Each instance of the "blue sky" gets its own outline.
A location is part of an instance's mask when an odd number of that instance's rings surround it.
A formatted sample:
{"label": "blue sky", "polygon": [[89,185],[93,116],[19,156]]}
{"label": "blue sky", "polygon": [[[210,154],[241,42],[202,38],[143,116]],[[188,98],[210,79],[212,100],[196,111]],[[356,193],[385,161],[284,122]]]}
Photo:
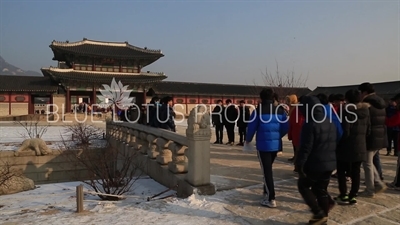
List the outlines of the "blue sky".
{"label": "blue sky", "polygon": [[298,75],[308,76],[307,86],[312,87],[359,83],[366,81],[373,82],[399,80],[399,1],[167,1],[89,1],[36,1],[0,0],[0,55],[8,62],[26,70],[35,70],[55,64],[49,44],[53,40],[74,42],[84,38],[106,41],[127,41],[136,46],[162,50],[166,56],[144,69],[158,72],[163,71],[169,76],[168,80],[200,82],[222,83],[263,84],[262,74],[267,68],[274,73],[277,61],[282,72],[293,71]]}

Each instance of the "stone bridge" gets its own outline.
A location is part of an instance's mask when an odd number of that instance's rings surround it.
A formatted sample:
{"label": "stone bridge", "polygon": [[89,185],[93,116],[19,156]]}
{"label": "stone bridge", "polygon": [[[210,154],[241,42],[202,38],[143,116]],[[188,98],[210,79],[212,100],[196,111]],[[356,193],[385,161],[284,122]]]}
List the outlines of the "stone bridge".
{"label": "stone bridge", "polygon": [[121,122],[107,122],[106,127],[106,134],[110,142],[114,147],[123,148],[127,151],[138,151],[137,164],[148,175],[158,182],[167,187],[177,190],[178,197],[187,197],[194,193],[209,195],[215,193],[215,187],[210,180],[210,140],[211,136],[210,119],[209,114],[200,107],[193,108],[189,116],[187,129],[185,135],[180,134],[166,130],[159,129],[135,123]]}

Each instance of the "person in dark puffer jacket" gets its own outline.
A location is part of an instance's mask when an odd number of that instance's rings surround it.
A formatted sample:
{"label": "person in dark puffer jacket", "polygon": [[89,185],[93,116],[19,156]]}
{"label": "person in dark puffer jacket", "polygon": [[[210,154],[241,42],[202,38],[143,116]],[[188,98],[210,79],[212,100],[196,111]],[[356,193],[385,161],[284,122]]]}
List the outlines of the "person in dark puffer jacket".
{"label": "person in dark puffer jacket", "polygon": [[295,164],[299,169],[298,189],[306,203],[311,209],[313,213],[313,217],[308,224],[325,224],[328,220],[328,214],[334,203],[327,190],[332,172],[336,169],[336,161],[337,133],[335,125],[329,121],[324,112],[324,107],[320,102],[318,98],[313,96],[305,96],[302,100],[303,105],[300,109],[306,121],[302,128],[301,135],[301,141]]}
{"label": "person in dark puffer jacket", "polygon": [[246,137],[246,145],[248,145],[252,140],[256,132],[256,145],[258,156],[264,176],[264,198],[260,203],[264,206],[272,208],[276,207],[273,175],[272,166],[277,154],[281,147],[281,138],[286,135],[288,131],[288,120],[283,108],[274,105],[273,98],[273,93],[272,89],[265,89],[260,92],[261,103],[252,113],[250,117],[250,122],[248,125],[248,129]]}
{"label": "person in dark puffer jacket", "polygon": [[173,108],[173,98],[169,96],[162,98],[162,106],[160,107],[159,118],[160,122],[159,120],[160,125],[159,128],[165,129],[174,132],[176,132],[175,119],[175,112]]}
{"label": "person in dark puffer jacket", "polygon": [[[360,93],[355,88],[346,92],[345,97],[348,103],[343,111],[342,127],[344,132],[341,140],[337,148],[337,172],[340,195],[335,199],[340,203],[345,203],[356,204],[357,202],[356,198],[360,187],[360,168],[362,163],[366,158],[367,148],[366,139],[370,132],[370,120],[369,109],[370,105],[367,103],[362,103]],[[346,174],[351,178],[351,189],[348,196],[347,193]]]}
{"label": "person in dark puffer jacket", "polygon": [[387,147],[387,141],[386,126],[385,122],[386,118],[386,103],[381,97],[377,96],[373,87],[371,83],[363,83],[357,88],[361,93],[364,102],[368,103],[372,106],[369,107],[370,114],[371,130],[370,134],[367,138],[367,153],[366,160],[363,164],[364,169],[365,173],[365,180],[366,190],[359,194],[365,197],[374,197],[376,193],[379,193],[385,191],[386,187],[382,180],[383,180],[381,165],[379,155],[379,150]]}

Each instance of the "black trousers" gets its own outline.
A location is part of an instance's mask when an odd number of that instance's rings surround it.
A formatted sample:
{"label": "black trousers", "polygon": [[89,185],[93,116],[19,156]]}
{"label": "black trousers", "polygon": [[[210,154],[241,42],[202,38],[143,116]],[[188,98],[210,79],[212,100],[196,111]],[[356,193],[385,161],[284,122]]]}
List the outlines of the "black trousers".
{"label": "black trousers", "polygon": [[387,149],[387,153],[391,153],[392,147],[392,143],[393,141],[394,152],[395,154],[398,153],[399,148],[398,143],[398,132],[400,131],[395,131],[392,129],[388,128],[387,131],[388,145]]}
{"label": "black trousers", "polygon": [[244,141],[246,137],[246,135],[247,127],[238,127],[239,137],[239,139],[240,143],[244,143]]}
{"label": "black trousers", "polygon": [[330,203],[334,201],[328,193],[327,188],[329,184],[331,175],[333,171],[328,171],[320,174],[306,174],[306,176],[300,176],[298,180],[298,189],[303,198],[306,203],[310,208],[314,214],[318,213],[322,210],[328,216]]}
{"label": "black trousers", "polygon": [[351,187],[349,195],[349,199],[357,196],[360,186],[360,169],[362,162],[344,162],[338,161],[337,164],[337,176],[339,187],[340,195],[343,196],[347,195],[347,183],[346,176],[351,178]]}
{"label": "black trousers", "polygon": [[233,123],[228,123],[224,125],[226,126],[225,127],[227,131],[228,141],[230,143],[235,141],[235,136],[234,132],[235,124]]}
{"label": "black trousers", "polygon": [[221,124],[217,124],[219,125],[215,125],[216,139],[217,142],[222,143],[223,137],[223,127],[225,127]]}
{"label": "black trousers", "polygon": [[269,201],[274,200],[275,200],[275,194],[274,183],[272,167],[274,161],[277,155],[277,152],[264,152],[258,151],[257,153],[260,163],[262,171],[264,175],[264,193],[268,199]]}

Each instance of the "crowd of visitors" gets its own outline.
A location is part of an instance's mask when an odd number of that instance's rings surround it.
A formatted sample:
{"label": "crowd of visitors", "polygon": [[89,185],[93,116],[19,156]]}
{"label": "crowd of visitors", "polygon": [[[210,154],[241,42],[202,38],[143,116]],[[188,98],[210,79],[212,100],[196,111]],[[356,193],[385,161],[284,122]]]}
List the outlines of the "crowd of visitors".
{"label": "crowd of visitors", "polygon": [[[246,137],[246,144],[250,143],[256,133],[256,148],[261,164],[261,168],[264,173],[264,197],[261,201],[261,205],[269,207],[276,207],[272,165],[278,152],[282,148],[281,139],[288,133],[288,139],[292,141],[293,147],[295,153],[293,158],[289,160],[295,164],[294,172],[298,173],[298,189],[305,202],[310,208],[314,215],[308,224],[326,224],[328,220],[328,215],[336,202],[340,204],[357,204],[357,196],[372,198],[384,191],[389,187],[400,191],[400,182],[399,178],[400,168],[400,157],[398,156],[400,135],[400,93],[393,97],[388,104],[375,93],[373,86],[369,83],[363,83],[356,89],[352,89],[343,94],[339,93],[328,96],[322,93],[315,96],[302,96],[298,98],[294,94],[287,97],[289,119],[286,122],[286,112],[275,105],[272,90],[268,89],[264,90],[260,93],[261,103],[251,114]],[[393,182],[385,184],[379,155],[379,150],[387,148],[387,155],[391,155],[392,149],[392,142],[394,142],[394,155],[398,157],[395,178]],[[339,196],[332,198],[328,192],[329,183],[332,176],[337,178],[339,186]],[[366,190],[359,192],[360,186],[361,166],[364,168]],[[347,181],[351,181],[350,191],[348,191]]]}
{"label": "crowd of visitors", "polygon": [[[310,208],[314,215],[308,224],[326,224],[330,210],[337,204],[357,204],[357,196],[373,198],[378,194],[384,192],[388,187],[400,191],[400,159],[398,155],[400,138],[400,93],[393,97],[388,103],[375,93],[374,87],[369,83],[363,83],[356,89],[349,90],[345,93],[332,94],[328,96],[322,93],[314,96],[302,96],[290,95],[286,97],[285,104],[279,103],[277,94],[271,89],[265,89],[260,92],[260,101],[255,109],[251,111],[244,101],[240,101],[240,105],[234,105],[230,99],[225,100],[225,107],[222,100],[218,100],[211,112],[212,125],[215,129],[216,137],[214,144],[223,144],[224,127],[228,137],[227,145],[235,145],[235,125],[238,129],[239,141],[237,146],[250,146],[255,135],[257,153],[264,176],[264,196],[261,201],[261,205],[272,208],[276,207],[273,171],[273,164],[279,152],[283,149],[282,139],[285,135],[292,142],[294,157],[288,160],[294,164],[294,171],[298,176],[298,190],[305,202]],[[153,127],[165,129],[175,132],[175,113],[173,109],[173,100],[170,96],[161,99],[154,97],[143,114],[140,122]],[[388,156],[392,154],[392,141],[393,143],[393,154],[398,157],[396,171],[396,176],[393,182],[385,184],[379,155],[379,151],[386,148]],[[328,192],[328,187],[332,177],[337,178],[340,194],[333,199]],[[361,180],[361,166],[365,175],[365,190],[359,192]],[[352,183],[349,192],[347,185],[348,181]]]}

